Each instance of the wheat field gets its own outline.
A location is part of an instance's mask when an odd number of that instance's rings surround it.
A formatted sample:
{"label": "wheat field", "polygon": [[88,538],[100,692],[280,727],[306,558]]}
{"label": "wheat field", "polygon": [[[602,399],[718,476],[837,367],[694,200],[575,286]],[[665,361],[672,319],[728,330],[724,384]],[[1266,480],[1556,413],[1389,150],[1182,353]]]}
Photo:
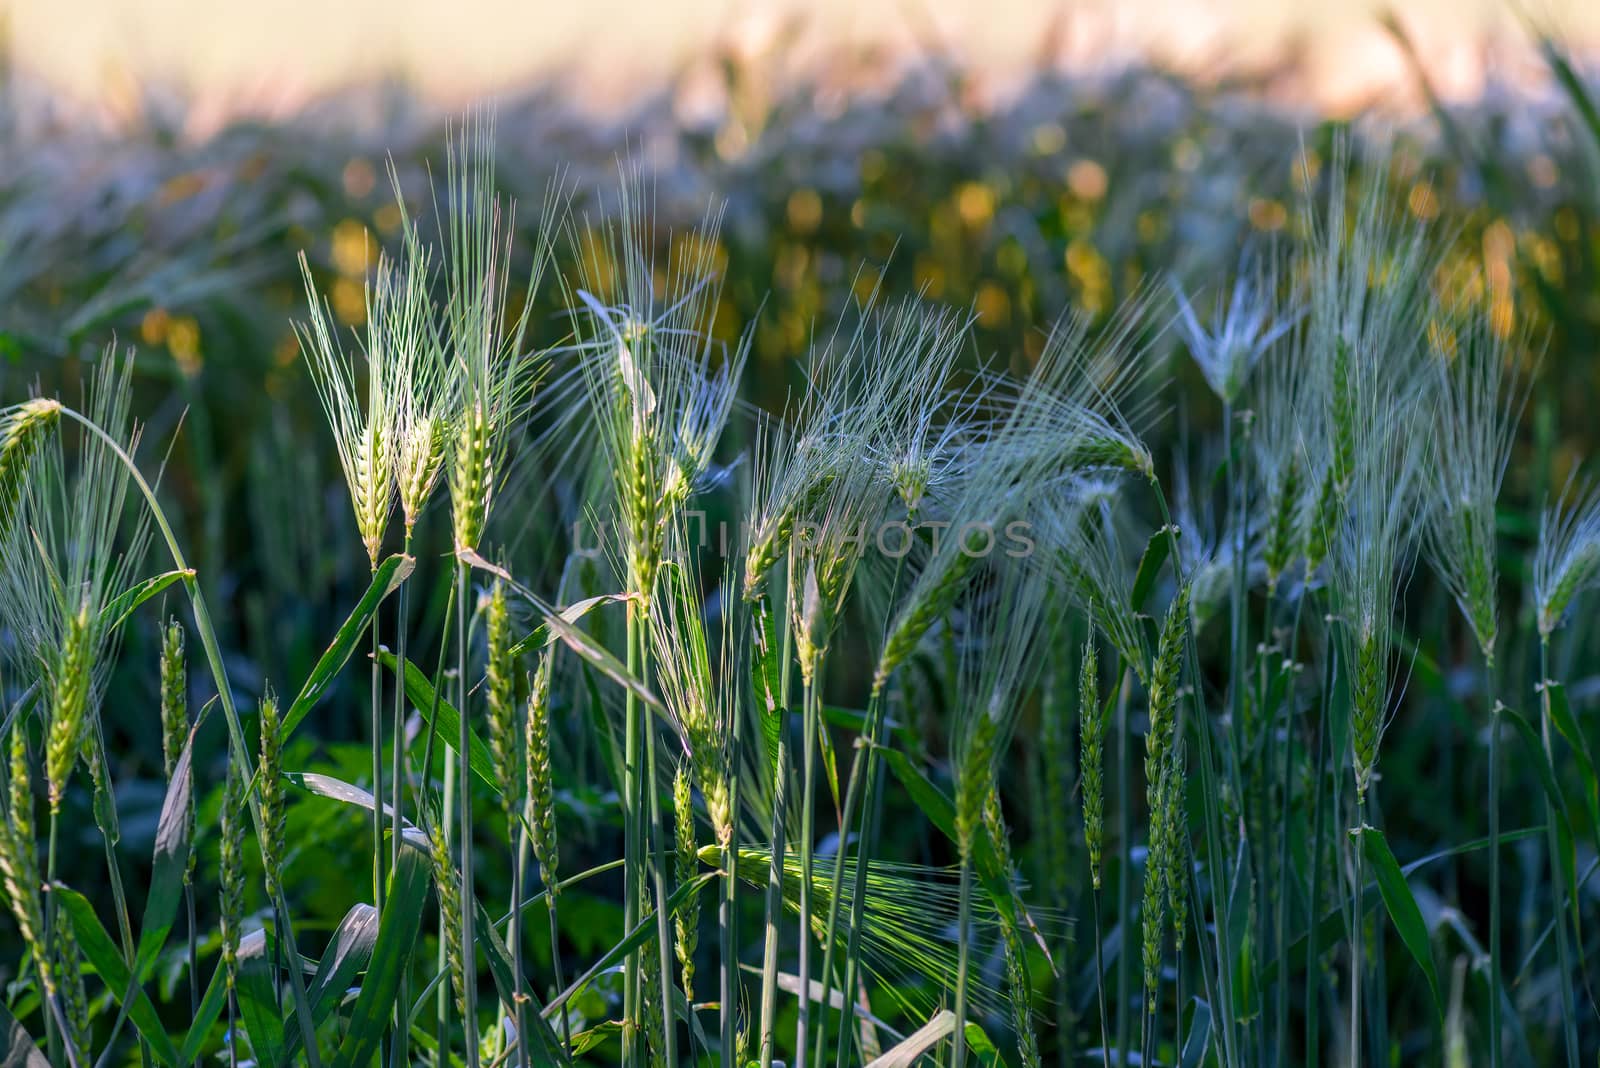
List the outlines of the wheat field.
{"label": "wheat field", "polygon": [[[0,737],[6,748],[0,809],[0,1064],[11,1065],[998,1065],[1581,1065],[1600,1055],[1593,985],[1600,808],[1594,753],[1593,597],[1600,584],[1600,485],[1584,473],[1594,389],[1583,273],[1543,270],[1538,241],[1504,243],[1392,129],[1269,130],[1286,187],[1247,204],[1254,232],[1211,234],[1181,269],[1066,248],[1064,277],[968,287],[915,237],[858,259],[779,252],[772,310],[750,261],[749,203],[686,183],[639,142],[604,165],[529,176],[504,162],[516,123],[481,109],[457,118],[422,169],[403,151],[354,177],[386,224],[321,241],[291,221],[283,264],[202,262],[196,276],[105,286],[79,310],[24,300],[1,338],[32,373],[0,377]],[[262,307],[206,323],[207,337],[276,319],[262,383],[222,394],[176,306],[259,286]],[[1011,192],[969,181],[930,229],[1004,222]],[[821,196],[785,198],[788,225],[814,235],[840,224]],[[1079,199],[1107,198],[1107,173],[1074,167],[1065,182]],[[1583,134],[1589,96],[1551,45]],[[9,294],[75,291],[15,271]]]}

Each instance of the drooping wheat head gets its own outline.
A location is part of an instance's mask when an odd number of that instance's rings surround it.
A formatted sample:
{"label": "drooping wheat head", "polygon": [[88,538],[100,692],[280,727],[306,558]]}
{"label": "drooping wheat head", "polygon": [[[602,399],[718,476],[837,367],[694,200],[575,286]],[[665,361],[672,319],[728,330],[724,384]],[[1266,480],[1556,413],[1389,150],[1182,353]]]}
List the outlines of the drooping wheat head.
{"label": "drooping wheat head", "polygon": [[37,397],[0,411],[0,532],[9,528],[19,499],[28,481],[34,460],[46,446],[47,440],[59,423],[60,403],[52,398]]}
{"label": "drooping wheat head", "polygon": [[[61,435],[50,435],[34,455],[31,474],[18,495],[10,526],[0,533],[4,572],[0,577],[0,616],[14,638],[5,651],[27,675],[42,679],[46,695],[45,780],[52,811],[59,810],[72,771],[82,751],[115,650],[120,620],[109,618],[109,607],[131,584],[148,545],[149,521],[140,514],[119,551],[118,536],[123,520],[129,476],[110,443],[85,432],[70,474]],[[132,358],[107,347],[93,371],[84,407],[90,419],[130,453],[136,449],[140,431],[130,420]],[[34,419],[57,418],[59,409],[37,407]]]}
{"label": "drooping wheat head", "polygon": [[1144,289],[1124,303],[1104,328],[1092,331],[1084,317],[1068,316],[1053,325],[1035,369],[1015,396],[1018,414],[1004,447],[1018,458],[1029,452],[1041,454],[1054,474],[1067,475],[1103,470],[1154,476],[1153,458],[1140,430],[1153,416],[1154,393],[1146,388],[1152,363],[1145,358],[1153,294]]}

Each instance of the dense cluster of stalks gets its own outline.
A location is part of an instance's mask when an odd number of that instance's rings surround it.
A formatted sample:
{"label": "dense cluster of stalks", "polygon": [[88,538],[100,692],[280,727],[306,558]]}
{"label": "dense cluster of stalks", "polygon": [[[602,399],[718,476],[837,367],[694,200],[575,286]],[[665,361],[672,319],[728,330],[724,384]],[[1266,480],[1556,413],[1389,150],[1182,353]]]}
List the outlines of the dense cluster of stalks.
{"label": "dense cluster of stalks", "polygon": [[[362,336],[347,344],[307,271],[311,310],[298,335],[336,446],[371,584],[292,700],[261,689],[241,710],[202,589],[138,460],[126,356],[107,348],[78,406],[38,396],[0,410],[6,765],[0,871],[20,950],[1,1033],[5,1064],[230,1063],[542,1065],[609,1057],[626,1064],[1072,1064],[1389,1064],[1418,1029],[1440,1050],[1479,1037],[1487,1063],[1588,1062],[1595,1052],[1581,889],[1597,805],[1593,757],[1548,656],[1574,601],[1600,582],[1600,495],[1575,483],[1544,515],[1531,562],[1539,672],[1524,679],[1506,649],[1497,504],[1537,349],[1440,274],[1439,236],[1375,189],[1350,188],[1342,149],[1304,189],[1305,237],[1250,259],[1213,313],[1148,292],[1098,326],[1064,318],[1023,373],[970,365],[970,318],[925,300],[872,296],[811,348],[793,404],[776,418],[737,405],[749,341],[718,330],[717,213],[660,255],[647,179],[626,173],[615,211],[576,222],[551,188],[530,257],[513,257],[513,208],[496,193],[491,124],[475,118],[455,138],[431,215],[403,204],[399,246],[376,259]],[[1406,876],[1383,833],[1383,749],[1427,645],[1407,625],[1407,583],[1423,567],[1447,590],[1482,665],[1462,727],[1487,729],[1486,839],[1456,844],[1446,854],[1489,851],[1487,928],[1429,921]],[[167,786],[148,885],[128,894],[102,709],[121,631],[167,589],[187,595],[189,615],[161,624],[158,718]],[[1143,437],[1166,404],[1149,348],[1170,321],[1223,411],[1221,458],[1180,456],[1165,478]],[[553,510],[532,459],[558,443],[562,462],[587,462],[581,513],[605,534],[600,553],[571,546],[558,588],[544,595],[514,569],[516,529]],[[291,744],[365,641],[369,661],[367,782],[292,767],[309,750]],[[561,835],[577,832],[563,759],[598,751],[621,855],[575,872]],[[340,804],[359,810],[367,844],[344,872],[296,870],[291,810]],[[1546,788],[1542,826],[1500,827],[1502,736],[1511,730]],[[529,343],[529,312],[556,244],[583,248],[580,273],[556,280],[569,335],[550,349]],[[1038,749],[1044,771],[1030,823],[1044,878],[1030,886],[1009,829],[1017,751]],[[605,885],[621,900],[603,953],[575,956],[560,906]],[[113,910],[58,880],[59,845],[102,841]],[[314,960],[292,905],[306,882],[351,901]],[[1527,1006],[1507,946],[1554,960],[1559,1013]],[[1527,934],[1503,931],[1501,852],[1513,845],[1548,877],[1516,878]],[[882,819],[892,794],[926,817],[923,856],[895,856]],[[1441,990],[1434,943],[1450,936],[1473,946],[1473,978]],[[226,740],[218,806],[200,805],[199,740]],[[449,557],[412,551],[433,497],[448,509]],[[870,679],[862,709],[829,703],[843,663]],[[435,569],[443,577],[420,622],[409,591]],[[185,663],[190,636],[200,639],[212,700]],[[89,794],[94,828],[68,826],[75,790]],[[731,537],[705,529],[713,502],[739,519]],[[1392,968],[1382,946],[1397,933],[1411,964]],[[407,652],[410,638],[436,645],[430,666]],[[215,838],[215,867],[196,865],[197,843]],[[181,1028],[154,997],[188,1006]],[[150,563],[153,531],[171,559]]]}

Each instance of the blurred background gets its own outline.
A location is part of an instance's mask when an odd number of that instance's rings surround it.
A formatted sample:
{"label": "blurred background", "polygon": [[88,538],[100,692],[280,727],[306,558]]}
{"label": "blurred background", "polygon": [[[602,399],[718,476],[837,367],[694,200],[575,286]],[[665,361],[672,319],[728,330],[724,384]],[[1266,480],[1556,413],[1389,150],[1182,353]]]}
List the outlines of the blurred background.
{"label": "blurred background", "polygon": [[[1475,295],[1494,300],[1496,327],[1535,336],[1547,350],[1510,488],[1512,534],[1532,531],[1532,506],[1600,443],[1591,402],[1600,390],[1600,112],[1592,71],[1600,6],[1586,1],[1417,0],[1392,13],[1364,4],[1156,0],[761,4],[744,0],[562,3],[282,0],[270,5],[104,0],[27,0],[0,8],[0,395],[76,391],[81,368],[113,340],[136,347],[147,463],[165,456],[164,483],[195,563],[229,602],[222,619],[241,689],[301,678],[368,575],[290,323],[305,312],[295,256],[302,250],[344,324],[362,326],[365,276],[401,223],[386,168],[422,214],[450,120],[476,101],[496,102],[502,185],[521,202],[525,227],[559,175],[581,220],[630,155],[652,169],[663,250],[678,255],[713,204],[725,212],[715,254],[726,275],[715,328],[726,339],[754,332],[745,395],[756,406],[780,408],[811,337],[876,284],[973,310],[974,356],[1021,369],[1038,354],[1048,325],[1069,312],[1100,320],[1139,288],[1175,281],[1207,295],[1237,266],[1241,248],[1266,249],[1294,234],[1337,131],[1351,123],[1394,140],[1381,177],[1412,216],[1437,221]],[[1151,429],[1153,451],[1165,463],[1183,426],[1203,434],[1219,417],[1157,310],[1150,327],[1153,357],[1187,386],[1183,412]],[[542,341],[558,341],[565,323],[547,286],[532,322]],[[160,770],[153,737],[129,726],[123,752]],[[128,661],[153,664],[152,635],[132,634]],[[577,237],[557,249],[566,266],[597,249]]]}

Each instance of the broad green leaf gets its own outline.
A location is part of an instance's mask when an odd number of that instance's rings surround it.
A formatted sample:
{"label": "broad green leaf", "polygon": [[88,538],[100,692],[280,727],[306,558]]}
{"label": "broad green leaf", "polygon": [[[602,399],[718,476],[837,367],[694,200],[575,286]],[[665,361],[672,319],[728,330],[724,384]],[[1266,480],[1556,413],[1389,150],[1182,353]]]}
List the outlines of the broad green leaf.
{"label": "broad green leaf", "polygon": [[188,1030],[178,1060],[178,1064],[187,1065],[195,1063],[203,1051],[211,1029],[221,1015],[226,1004],[227,986],[226,968],[219,961]]}
{"label": "broad green leaf", "polygon": [[4,1004],[0,1002],[0,1068],[50,1068],[49,1062],[22,1026],[7,1010]]}
{"label": "broad green leaf", "polygon": [[[436,708],[436,721],[433,725],[439,738],[453,749],[460,734],[460,717],[455,707],[440,694],[436,694],[434,686],[420,668],[408,659],[405,666],[404,681],[407,698],[426,720]],[[469,763],[474,774],[498,794],[491,759],[486,746],[475,732],[469,732]],[[396,672],[396,660],[394,654],[386,650],[379,650],[379,663],[392,672]]]}
{"label": "broad green leaf", "polygon": [[238,978],[236,988],[236,1000],[243,1025],[257,1062],[268,1067],[285,1064],[285,1014],[281,1005],[270,941],[264,930],[257,930],[241,939],[238,957]]}
{"label": "broad green leaf", "polygon": [[[597,607],[629,600],[630,595],[621,593],[592,596],[560,609],[559,617],[568,623],[575,623]],[[548,623],[543,623],[514,645],[511,651],[513,658],[519,657],[530,651],[543,648],[558,639]]]}
{"label": "broad green leaf", "polygon": [[50,888],[59,908],[69,919],[84,956],[100,976],[111,996],[121,1004],[128,999],[127,1017],[149,1044],[153,1053],[163,1065],[177,1065],[177,1052],[146,992],[136,982],[119,950],[96,915],[91,904],[83,895],[63,885],[57,884]]}
{"label": "broad green leaf", "polygon": [[1436,1010],[1442,1019],[1444,1010],[1433,960],[1429,933],[1419,908],[1401,869],[1381,832],[1369,825],[1351,832],[1359,837],[1364,855],[1373,869],[1380,894],[1390,917],[1407,948],[1423,971],[1432,993]]}
{"label": "broad green leaf", "polygon": [[409,556],[398,554],[386,558],[372,574],[371,583],[354,609],[336,633],[284,717],[282,731],[285,740],[322,698],[355,649],[380,605],[414,571],[415,559]]}
{"label": "broad green leaf", "polygon": [[112,600],[106,607],[105,616],[112,621],[110,625],[113,630],[120,626],[139,606],[177,581],[190,579],[196,574],[192,569],[169,571],[149,578],[135,585]]}
{"label": "broad green leaf", "polygon": [[[283,775],[284,780],[313,794],[360,808],[370,813],[374,807],[374,799],[370,793],[334,777],[308,772],[290,772]],[[426,838],[420,829],[406,820],[402,830],[404,844],[426,851],[428,847]],[[392,807],[386,803],[381,806],[384,816],[392,818]]]}
{"label": "broad green leaf", "polygon": [[1600,779],[1597,779],[1596,767],[1588,744],[1574,717],[1563,685],[1553,680],[1546,680],[1543,684],[1548,695],[1552,723],[1571,748],[1577,760],[1584,783],[1584,802],[1592,828],[1600,832]]}
{"label": "broad green leaf", "polygon": [[1211,1013],[1209,1005],[1199,998],[1193,998],[1194,1009],[1188,1034],[1184,1042],[1181,1060],[1181,1068],[1197,1068],[1201,1065],[1208,1046],[1210,1037]]}
{"label": "broad green leaf", "polygon": [[[510,951],[481,902],[476,902],[475,907],[479,948],[484,954],[502,1004],[515,1018],[515,973]],[[542,1050],[544,1057],[534,1057],[535,1063],[568,1063],[560,1041],[554,1033],[537,999],[530,989],[525,988],[522,995],[529,1000],[525,1020],[533,1030],[536,1044],[530,1046],[530,1050]]]}
{"label": "broad green leaf", "polygon": [[1169,527],[1161,527],[1151,534],[1139,564],[1130,595],[1130,607],[1135,611],[1141,611],[1153,587],[1161,567],[1170,553],[1171,538],[1178,533]]}
{"label": "broad green leaf", "polygon": [[152,871],[135,960],[135,971],[141,980],[147,975],[165,944],[175,922],[183,896],[184,879],[192,845],[190,840],[192,797],[192,752],[195,738],[204,720],[203,712],[190,729],[183,749],[176,762],[160,813],[154,846]]}
{"label": "broad green leaf", "polygon": [[475,568],[500,577],[510,589],[532,605],[546,619],[546,624],[559,639],[597,670],[653,708],[664,709],[661,700],[593,637],[564,618],[560,611],[519,582],[505,569],[492,564],[473,551],[463,549],[457,553],[459,559]]}
{"label": "broad green leaf", "polygon": [[840,790],[835,749],[831,734],[819,708],[817,730],[817,737],[825,775],[835,810],[836,819],[842,823],[842,814]]}
{"label": "broad green leaf", "polygon": [[[827,724],[860,735],[865,734],[867,713],[863,710],[824,704],[821,707],[822,720]],[[880,729],[887,732],[887,736],[909,747],[915,740],[905,725],[887,714],[886,710],[881,712]]]}
{"label": "broad green leaf", "polygon": [[1004,1068],[1004,1062],[997,1047],[993,1041],[978,1023],[969,1021],[964,1028],[969,1054],[973,1062],[984,1068]]}
{"label": "broad green leaf", "polygon": [[367,971],[352,1011],[350,1022],[334,1062],[336,1068],[354,1068],[370,1064],[388,1028],[401,979],[409,964],[417,939],[421,916],[430,883],[428,864],[424,857],[413,851],[403,851],[398,865],[390,876],[389,888]]}
{"label": "broad green leaf", "polygon": [[755,646],[751,660],[752,682],[766,758],[765,766],[769,778],[776,773],[780,736],[784,727],[784,710],[781,697],[784,666],[779,649],[779,620],[767,597],[763,596],[753,605]]}
{"label": "broad green leaf", "polygon": [[[1267,961],[1263,969],[1263,981],[1271,981],[1276,975],[1283,962],[1293,971],[1305,967],[1309,931],[1302,933],[1284,952]],[[1337,906],[1325,913],[1316,925],[1318,944],[1325,952],[1337,948],[1344,934],[1343,906]],[[1448,849],[1439,851],[1409,862],[1400,869],[1407,876],[1429,865],[1442,860],[1487,848],[1488,838],[1479,838]],[[1544,827],[1535,826],[1501,833],[1502,847],[1543,834]],[[1364,890],[1363,901],[1367,901],[1377,893],[1376,885],[1369,883]]]}
{"label": "broad green leaf", "polygon": [[607,1020],[594,1027],[572,1036],[573,1046],[572,1055],[581,1057],[614,1038],[620,1039],[622,1029],[620,1021]]}
{"label": "broad green leaf", "polygon": [[[366,967],[372,956],[380,926],[378,911],[371,905],[359,903],[351,907],[340,922],[318,966],[307,992],[307,999],[311,1003],[313,1024],[320,1026],[336,1008],[342,992],[349,987],[359,972]],[[286,1056],[292,1059],[300,1047],[300,1032],[295,1018],[292,1014],[285,1026],[287,1041]]]}
{"label": "broad green leaf", "polygon": [[1574,931],[1581,929],[1578,904],[1576,864],[1571,817],[1563,794],[1546,755],[1540,738],[1526,718],[1513,709],[1501,705],[1500,712],[1513,726],[1535,768],[1555,818],[1556,861],[1560,868],[1564,891],[1571,910],[1571,918]]}
{"label": "broad green leaf", "polygon": [[947,1009],[941,1009],[923,1026],[868,1064],[867,1068],[910,1068],[920,1058],[940,1042],[953,1034],[956,1026],[956,1016]]}

